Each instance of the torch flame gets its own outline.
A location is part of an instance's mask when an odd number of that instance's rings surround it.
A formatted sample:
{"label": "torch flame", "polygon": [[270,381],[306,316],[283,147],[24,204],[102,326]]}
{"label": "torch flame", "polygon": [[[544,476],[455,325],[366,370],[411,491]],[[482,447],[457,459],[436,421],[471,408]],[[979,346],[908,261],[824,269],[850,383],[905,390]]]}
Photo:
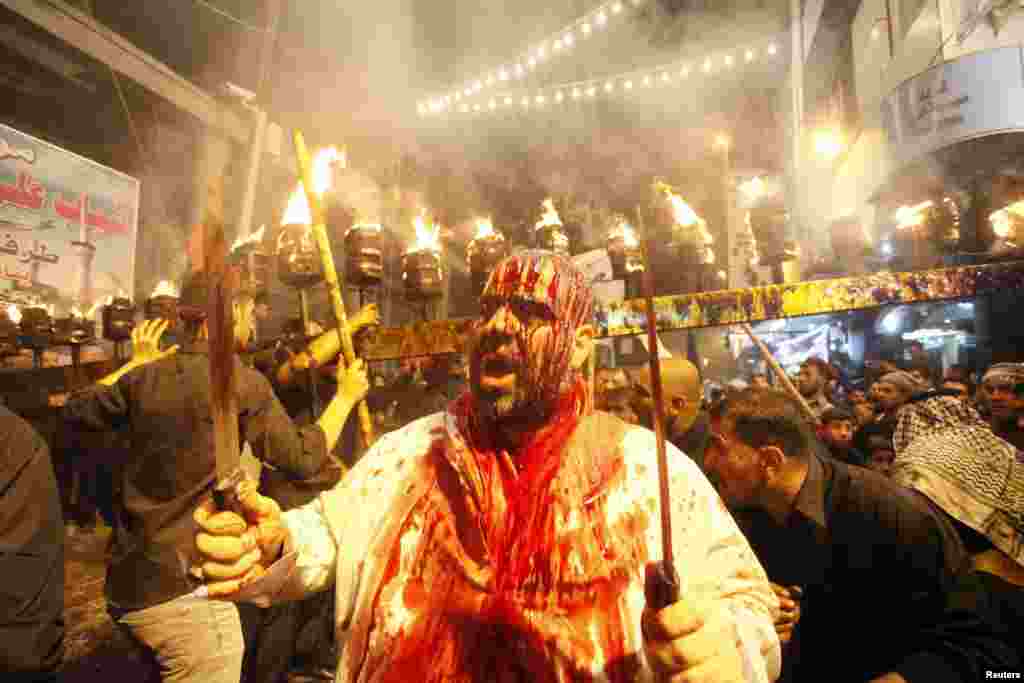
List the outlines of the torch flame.
{"label": "torch flame", "polygon": [[85,314],[84,318],[88,319],[92,319],[100,308],[103,305],[101,301],[97,301],[91,306]]}
{"label": "torch flame", "polygon": [[72,306],[70,310],[70,317],[75,318],[81,318],[85,317],[77,306]]}
{"label": "torch flame", "polygon": [[1001,209],[990,214],[989,219],[993,226],[993,230],[998,237],[1004,238],[1009,236],[1013,228],[1012,219],[1011,217],[1024,218],[1024,200],[1020,200]]}
{"label": "torch flame", "polygon": [[627,248],[635,248],[639,246],[638,240],[634,230],[627,222],[623,221],[611,229],[611,237],[621,237],[623,241],[623,245]]}
{"label": "torch flame", "polygon": [[167,280],[163,280],[158,283],[151,294],[151,298],[154,298],[158,296],[166,296],[175,298],[179,298],[179,293],[173,283]]}
{"label": "torch flame", "polygon": [[[333,181],[333,167],[339,163],[343,169],[347,166],[346,155],[333,146],[319,150],[313,160],[313,191],[320,197],[331,188]],[[282,225],[312,225],[312,214],[301,182],[296,185],[291,194],[282,221]]]}
{"label": "torch flame", "polygon": [[415,218],[414,222],[416,234],[416,242],[408,249],[406,253],[412,253],[427,250],[431,250],[437,252],[441,250],[439,239],[440,225],[432,224],[428,227],[426,220],[421,214]]}
{"label": "torch flame", "polygon": [[746,194],[748,198],[755,201],[766,195],[767,189],[765,182],[758,176],[755,177],[740,185],[740,189]]}
{"label": "torch flame", "polygon": [[489,218],[478,218],[476,221],[477,230],[474,239],[484,239],[496,236],[497,234],[493,226],[492,220]]}
{"label": "torch flame", "polygon": [[933,201],[929,200],[913,206],[903,206],[898,208],[892,216],[896,221],[898,230],[916,227],[920,225],[924,222],[924,211],[934,205]]}
{"label": "torch flame", "polygon": [[258,244],[262,242],[264,236],[265,226],[261,226],[260,229],[247,236],[241,235],[235,240],[231,247],[230,251],[234,251],[243,247],[249,244]]}
{"label": "torch flame", "polygon": [[21,312],[17,305],[12,303],[6,309],[8,318],[15,324],[20,324],[22,317]]}
{"label": "torch flame", "polygon": [[710,248],[706,248],[706,257],[705,262],[708,264],[714,264],[716,261],[715,252]]}
{"label": "torch flame", "polygon": [[547,226],[556,225],[560,226],[563,225],[560,217],[551,198],[547,198],[541,203],[545,211],[540,221],[535,224],[535,229],[539,229]]}

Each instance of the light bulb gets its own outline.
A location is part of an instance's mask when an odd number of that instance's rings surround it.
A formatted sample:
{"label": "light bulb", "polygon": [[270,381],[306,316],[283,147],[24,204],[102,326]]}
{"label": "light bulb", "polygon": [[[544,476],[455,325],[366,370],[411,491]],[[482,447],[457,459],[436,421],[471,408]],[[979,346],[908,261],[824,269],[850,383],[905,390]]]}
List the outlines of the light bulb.
{"label": "light bulb", "polygon": [[574,39],[572,32],[565,34],[563,41],[566,47],[570,47],[573,45]]}
{"label": "light bulb", "polygon": [[625,89],[629,90],[633,88],[633,83],[631,80],[627,80],[624,84]]}
{"label": "light bulb", "polygon": [[497,105],[495,100],[493,98],[489,103],[489,108],[493,110],[495,109]]}
{"label": "light bulb", "polygon": [[478,103],[473,106],[473,110],[478,113],[481,109],[481,107],[479,103]]}
{"label": "light bulb", "polygon": [[586,36],[590,34],[592,29],[590,24],[588,23],[584,23],[581,28],[583,34]]}
{"label": "light bulb", "polygon": [[614,14],[618,14],[622,9],[622,3],[618,1],[614,3],[612,7],[612,11]]}
{"label": "light bulb", "polygon": [[724,60],[727,67],[731,67],[733,64],[733,59],[732,55],[727,55]]}
{"label": "light bulb", "polygon": [[703,68],[705,72],[710,72],[712,68],[712,62],[710,58],[707,58],[704,63]]}
{"label": "light bulb", "polygon": [[557,39],[554,43],[554,50],[558,51],[562,48],[563,44],[561,39]]}
{"label": "light bulb", "polygon": [[574,88],[572,92],[572,97],[575,98],[579,98],[580,96],[580,92],[578,88]]}
{"label": "light bulb", "polygon": [[668,74],[669,73],[662,73],[661,76],[661,80],[666,83],[669,82],[670,78]]}
{"label": "light bulb", "polygon": [[644,86],[645,86],[649,87],[651,83],[651,77],[648,75],[644,77],[643,82]]}
{"label": "light bulb", "polygon": [[534,57],[530,57],[527,63],[528,67],[532,69],[536,66],[536,60]]}
{"label": "light bulb", "polygon": [[558,93],[557,91],[555,98],[557,103],[558,101],[559,103],[563,101],[563,94],[560,90]]}
{"label": "light bulb", "polygon": [[546,98],[542,95],[538,95],[537,97],[536,95],[536,102],[539,104],[544,104]]}
{"label": "light bulb", "polygon": [[592,86],[588,89],[587,93],[588,95],[589,96],[593,97],[596,93],[596,88]]}
{"label": "light bulb", "polygon": [[607,21],[607,15],[603,11],[598,13],[596,17],[596,21],[599,26],[603,26]]}
{"label": "light bulb", "polygon": [[777,52],[777,47],[774,43],[770,43],[767,49],[768,54],[774,56]]}
{"label": "light bulb", "polygon": [[513,102],[512,98],[510,97],[506,97],[504,103],[507,106],[512,104]]}
{"label": "light bulb", "polygon": [[608,92],[612,91],[614,86],[611,82],[607,82],[604,87],[606,92]]}
{"label": "light bulb", "polygon": [[748,49],[745,53],[745,58],[747,62],[751,62],[754,58],[754,54],[753,50]]}
{"label": "light bulb", "polygon": [[499,71],[499,80],[502,81],[506,81],[508,78],[508,74],[507,72],[504,68]]}

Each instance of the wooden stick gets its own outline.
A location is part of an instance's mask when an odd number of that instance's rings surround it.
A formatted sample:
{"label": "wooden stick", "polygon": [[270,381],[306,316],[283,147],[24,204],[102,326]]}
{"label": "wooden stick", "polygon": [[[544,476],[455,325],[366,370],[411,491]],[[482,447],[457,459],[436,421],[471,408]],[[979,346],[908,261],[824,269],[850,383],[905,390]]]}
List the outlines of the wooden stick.
{"label": "wooden stick", "polygon": [[[313,182],[313,167],[312,160],[300,131],[295,129],[294,140],[300,175],[312,217],[312,231],[317,243],[321,257],[325,279],[335,315],[342,353],[342,357],[346,365],[350,365],[356,361],[355,352],[339,281],[327,232],[323,207],[316,193]],[[361,430],[365,446],[369,448],[374,442],[374,431],[367,404],[364,399],[357,406]]]}
{"label": "wooden stick", "polygon": [[646,309],[649,361],[653,407],[659,486],[659,500],[662,542],[662,561],[659,566],[660,574],[648,578],[645,589],[648,606],[653,609],[662,609],[679,600],[679,578],[674,566],[674,557],[671,512],[671,502],[666,446],[666,428],[656,314],[653,302],[653,277],[650,266],[649,252],[651,245],[647,235],[643,233],[643,217],[639,205],[637,211],[638,227],[642,232],[639,236],[644,264],[641,283]]}
{"label": "wooden stick", "polygon": [[759,350],[788,394],[795,399],[812,424],[816,425],[820,424],[820,420],[803,397],[792,383],[788,376],[765,344],[755,334],[749,324],[743,323],[741,327]]}

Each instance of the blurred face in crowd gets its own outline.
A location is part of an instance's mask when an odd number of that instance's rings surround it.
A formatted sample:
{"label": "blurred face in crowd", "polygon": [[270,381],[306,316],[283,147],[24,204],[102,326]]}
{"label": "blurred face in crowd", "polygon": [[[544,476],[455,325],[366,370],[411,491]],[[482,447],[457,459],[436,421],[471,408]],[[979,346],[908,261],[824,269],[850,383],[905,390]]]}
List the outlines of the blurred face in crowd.
{"label": "blurred face in crowd", "polygon": [[880,473],[889,477],[895,456],[894,452],[890,449],[877,449],[872,451],[867,464],[868,468]]}
{"label": "blurred face in crowd", "polygon": [[927,375],[921,368],[915,368],[908,371],[911,376],[921,384],[930,385],[931,383],[930,379]]}
{"label": "blurred face in crowd", "polygon": [[898,387],[887,382],[883,382],[879,381],[874,384],[872,388],[873,397],[876,404],[882,412],[890,413],[905,403],[908,396]]}
{"label": "blurred face in crowd", "polygon": [[833,420],[824,426],[823,435],[826,441],[831,445],[838,448],[847,449],[852,445],[854,430],[854,424],[849,420]]}
{"label": "blurred face in crowd", "polygon": [[767,469],[762,455],[759,450],[742,442],[734,431],[734,422],[727,417],[721,421],[718,430],[713,433],[705,451],[705,467],[723,499],[730,508],[741,509],[752,507],[762,494],[767,484]]}
{"label": "blurred face in crowd", "polygon": [[805,364],[801,366],[797,378],[796,387],[804,397],[812,397],[818,394],[824,388],[826,381],[820,370],[816,365],[809,364]]}
{"label": "blurred face in crowd", "polygon": [[855,406],[867,402],[867,397],[864,391],[859,389],[852,389],[848,395],[848,399],[851,404]]}
{"label": "blurred face in crowd", "polygon": [[942,384],[942,389],[949,392],[956,392],[957,399],[966,400],[970,400],[969,391],[967,385],[961,382],[953,381],[947,381]]}
{"label": "blurred face in crowd", "polygon": [[870,403],[865,401],[866,402],[855,403],[852,410],[858,426],[862,426],[870,423],[874,420],[875,416],[874,406]]}
{"label": "blurred face in crowd", "polygon": [[627,388],[622,388],[600,394],[597,406],[598,409],[615,415],[624,421],[630,424],[639,424],[639,419],[631,404],[631,390]]}
{"label": "blurred face in crowd", "polygon": [[750,385],[753,388],[758,388],[769,389],[771,388],[766,375],[762,374],[757,374],[752,377]]}
{"label": "blurred face in crowd", "polygon": [[989,379],[984,382],[984,390],[992,417],[1001,421],[1010,421],[1024,414],[1024,392],[1018,394],[1018,386],[1012,382],[1000,379]]}
{"label": "blurred face in crowd", "polygon": [[607,392],[623,389],[628,387],[630,383],[625,370],[621,368],[599,368],[595,374],[595,389],[598,393]]}

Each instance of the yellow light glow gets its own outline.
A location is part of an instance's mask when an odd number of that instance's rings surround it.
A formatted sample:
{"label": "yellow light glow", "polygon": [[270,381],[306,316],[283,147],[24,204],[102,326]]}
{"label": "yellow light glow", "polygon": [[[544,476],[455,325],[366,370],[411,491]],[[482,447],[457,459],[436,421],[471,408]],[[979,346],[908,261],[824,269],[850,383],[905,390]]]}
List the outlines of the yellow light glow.
{"label": "yellow light glow", "polygon": [[712,249],[708,248],[706,251],[706,264],[714,264],[716,261],[715,253]]}
{"label": "yellow light glow", "polygon": [[[344,152],[339,151],[336,147],[332,146],[318,151],[313,160],[313,190],[320,197],[332,187],[334,167],[339,164],[342,168],[347,168],[347,160]],[[302,185],[300,182],[291,194],[282,219],[282,225],[312,225],[312,214]]]}
{"label": "yellow light glow", "polygon": [[541,220],[536,223],[535,229],[539,229],[547,226],[556,225],[561,226],[562,222],[551,198],[547,198],[541,203],[544,210]]}
{"label": "yellow light glow", "polygon": [[411,253],[428,250],[440,252],[441,248],[439,238],[440,226],[435,224],[428,225],[422,214],[415,217],[414,222],[416,237],[415,243],[408,249],[406,253]]}
{"label": "yellow light glow", "polygon": [[915,227],[924,223],[924,211],[934,205],[933,201],[929,200],[913,206],[904,206],[900,207],[894,212],[893,217],[897,224],[896,226],[897,230],[901,230]]}
{"label": "yellow light glow", "polygon": [[767,190],[766,185],[760,177],[755,177],[740,185],[741,191],[750,199],[756,201],[765,195]]}
{"label": "yellow light glow", "polygon": [[815,132],[814,137],[814,145],[816,153],[821,157],[827,161],[832,161],[842,152],[843,146],[843,140],[841,135],[837,130],[830,129]]}
{"label": "yellow light glow", "polygon": [[21,322],[22,316],[20,310],[16,304],[10,303],[6,310],[8,317],[13,323],[18,324]]}
{"label": "yellow light glow", "polygon": [[474,239],[483,239],[494,236],[497,234],[493,226],[492,220],[489,218],[480,218],[476,219],[476,224],[477,230]]}
{"label": "yellow light glow", "polygon": [[231,252],[248,244],[258,244],[262,242],[264,235],[265,226],[261,226],[260,229],[247,236],[241,235],[235,240],[231,247]]}
{"label": "yellow light glow", "polygon": [[70,317],[75,318],[84,318],[83,314],[79,308],[75,305],[73,305],[70,310]]}
{"label": "yellow light glow", "polygon": [[161,280],[155,287],[150,297],[166,296],[176,298],[179,296],[178,290],[172,282],[168,280]]}
{"label": "yellow light glow", "polygon": [[731,143],[730,139],[727,135],[723,134],[717,134],[714,140],[714,146],[721,148],[728,148]]}
{"label": "yellow light glow", "polygon": [[628,248],[635,248],[640,246],[634,230],[631,225],[625,222],[621,222],[611,229],[609,237],[613,238],[621,237],[623,241],[624,246]]}

